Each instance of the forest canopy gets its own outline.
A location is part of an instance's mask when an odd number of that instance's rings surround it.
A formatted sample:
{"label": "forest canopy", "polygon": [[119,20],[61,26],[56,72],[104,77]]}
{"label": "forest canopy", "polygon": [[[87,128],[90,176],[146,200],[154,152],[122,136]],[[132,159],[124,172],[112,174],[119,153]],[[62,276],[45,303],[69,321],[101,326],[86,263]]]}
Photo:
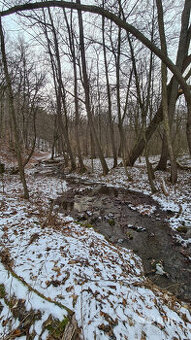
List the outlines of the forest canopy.
{"label": "forest canopy", "polygon": [[[1,51],[1,81],[0,138],[8,140],[13,146],[17,154],[19,169],[27,197],[27,187],[25,182],[24,169],[36,146],[52,149],[52,155],[63,154],[65,166],[70,166],[73,171],[78,166],[85,172],[84,157],[99,157],[105,176],[109,171],[105,158],[113,157],[113,167],[117,166],[119,156],[124,167],[133,166],[137,158],[144,153],[148,169],[149,179],[153,193],[155,189],[152,183],[152,171],[149,160],[150,155],[161,154],[157,169],[165,170],[168,158],[171,164],[171,181],[176,184],[177,176],[177,157],[184,152],[191,152],[191,121],[190,64],[191,60],[190,49],[191,26],[190,21],[191,0],[167,2],[156,0],[151,1],[119,0],[106,1],[102,0],[82,1],[78,0],[69,2],[63,1],[1,1],[0,23]],[[9,19],[14,15],[18,27],[24,32],[13,36],[9,26]]]}

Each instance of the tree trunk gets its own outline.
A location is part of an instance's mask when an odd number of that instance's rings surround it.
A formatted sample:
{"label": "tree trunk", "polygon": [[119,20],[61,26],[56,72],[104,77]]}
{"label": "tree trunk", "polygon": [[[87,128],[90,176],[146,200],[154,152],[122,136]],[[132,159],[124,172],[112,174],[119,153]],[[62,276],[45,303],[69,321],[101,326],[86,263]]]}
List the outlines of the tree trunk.
{"label": "tree trunk", "polygon": [[[152,76],[153,58],[152,51],[150,54],[149,72],[147,90],[147,94],[145,99],[144,96],[141,92],[140,82],[137,70],[134,49],[130,38],[128,34],[128,39],[131,53],[132,65],[132,67],[135,79],[137,94],[137,99],[141,112],[142,123],[141,134],[143,137],[145,144],[145,158],[146,162],[148,179],[152,194],[153,192],[154,194],[157,190],[155,187],[153,179],[154,179],[152,166],[149,161],[149,154],[148,143],[146,139],[146,121],[148,113],[149,104],[150,96],[151,82]],[[153,29],[152,31],[152,39],[153,37]]]}
{"label": "tree trunk", "polygon": [[83,160],[82,156],[81,147],[79,135],[79,130],[80,116],[79,112],[78,93],[78,85],[77,70],[76,59],[75,42],[73,29],[72,16],[72,11],[71,13],[71,17],[70,26],[67,17],[65,9],[64,11],[64,15],[68,31],[69,41],[69,45],[71,53],[72,59],[74,78],[74,91],[75,111],[75,126],[76,144],[79,162],[80,170],[80,172],[85,172],[86,169]]}
{"label": "tree trunk", "polygon": [[66,143],[67,151],[69,155],[71,164],[71,170],[75,170],[76,169],[76,165],[71,146],[68,134],[68,132],[67,128],[66,128],[62,118],[62,114],[61,99],[63,102],[63,106],[66,114],[65,98],[63,97],[62,88],[63,84],[62,80],[62,76],[61,65],[60,56],[58,44],[57,36],[52,17],[51,12],[49,7],[48,9],[49,17],[51,22],[51,26],[54,39],[55,55],[56,56],[57,68],[56,72],[57,78],[57,106],[58,120],[62,130],[64,134],[64,136]]}
{"label": "tree trunk", "polygon": [[16,115],[14,105],[14,99],[12,87],[11,80],[8,69],[6,54],[3,30],[1,20],[1,15],[0,17],[0,27],[1,47],[2,61],[6,80],[8,92],[9,103],[10,109],[10,113],[12,118],[13,124],[15,143],[15,147],[17,155],[18,166],[21,180],[23,186],[24,194],[24,198],[28,199],[29,198],[29,194],[26,182],[23,163],[22,160],[21,152],[21,148],[17,123]]}
{"label": "tree trunk", "polygon": [[[168,105],[167,84],[167,69],[166,65],[162,62],[161,68],[162,78],[162,102],[163,112],[164,126],[166,137],[168,148],[169,155],[171,163],[171,181],[174,185],[177,181],[177,167],[172,144],[171,134],[169,120],[168,109]],[[167,49],[165,33],[164,26],[163,12],[163,8],[161,0],[156,0],[158,16],[159,34],[160,35],[161,49],[167,57]]]}
{"label": "tree trunk", "polygon": [[163,134],[162,145],[162,149],[160,159],[155,169],[156,170],[158,170],[165,171],[167,166],[167,161],[169,156],[168,149],[167,141],[165,131]]}
{"label": "tree trunk", "polygon": [[[182,13],[181,22],[181,30],[179,39],[179,43],[176,61],[176,65],[183,73],[183,69],[184,63],[188,55],[188,51],[190,39],[190,28],[189,24],[190,14],[191,1],[190,0],[186,0],[184,4],[184,8]],[[168,101],[169,102],[168,111],[169,115],[170,127],[170,129],[172,125],[176,102],[177,98],[178,86],[179,85],[176,79],[173,77],[171,93],[170,92],[170,97]],[[162,146],[162,151],[160,160],[157,169],[162,169],[160,170],[166,169],[166,165],[168,157],[166,137],[165,139],[165,132],[164,135]],[[188,120],[188,124],[187,124],[189,127],[189,117]],[[187,141],[189,138],[187,134],[187,136]],[[188,140],[188,144],[189,146],[189,142]]]}
{"label": "tree trunk", "polygon": [[[138,139],[138,140],[131,151],[130,152],[129,158],[127,160],[127,165],[132,166],[133,166],[135,162],[142,153],[144,149],[145,145],[145,142],[148,142],[156,130],[159,124],[162,122],[163,118],[162,104],[161,103],[155,115],[151,121],[148,127],[145,132],[145,136],[146,140],[142,137]],[[171,93],[173,78],[175,77],[172,77],[170,82],[167,87],[168,101],[169,101]]]}
{"label": "tree trunk", "polygon": [[[89,81],[87,73],[86,64],[85,50],[84,43],[84,37],[83,26],[82,15],[80,10],[78,10],[79,31],[80,37],[80,46],[82,63],[83,83],[85,94],[85,104],[88,118],[89,124],[93,138],[97,148],[103,171],[103,174],[106,175],[109,171],[107,164],[105,160],[101,146],[99,142],[95,128],[92,111],[91,108],[90,100]],[[80,4],[80,0],[76,0],[76,2]]]}
{"label": "tree trunk", "polygon": [[103,16],[102,21],[102,38],[103,44],[104,62],[105,67],[106,85],[107,91],[108,107],[108,111],[107,109],[109,124],[110,132],[110,136],[112,148],[113,158],[113,167],[116,167],[117,165],[117,153],[115,143],[115,137],[113,124],[112,115],[112,107],[111,98],[110,87],[108,70],[108,66],[106,50],[105,41],[105,32],[104,34],[105,28],[105,20]]}

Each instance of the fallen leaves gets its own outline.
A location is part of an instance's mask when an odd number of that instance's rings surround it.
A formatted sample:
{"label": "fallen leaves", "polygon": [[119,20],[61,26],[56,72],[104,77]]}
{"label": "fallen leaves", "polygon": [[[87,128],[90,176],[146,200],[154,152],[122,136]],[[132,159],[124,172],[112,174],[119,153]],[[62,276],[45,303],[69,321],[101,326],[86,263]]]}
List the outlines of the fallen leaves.
{"label": "fallen leaves", "polygon": [[22,333],[20,329],[16,329],[12,331],[11,334],[11,335],[15,337],[19,337],[23,334]]}
{"label": "fallen leaves", "polygon": [[35,233],[33,234],[32,234],[28,243],[28,245],[30,245],[38,239],[40,235],[38,234],[40,233]]}
{"label": "fallen leaves", "polygon": [[48,281],[45,281],[46,286],[49,287],[50,285],[54,285],[52,286],[57,287],[61,285],[61,281],[57,280],[50,280],[52,281],[46,280]]}
{"label": "fallen leaves", "polygon": [[9,249],[5,248],[4,249],[0,251],[0,255],[1,261],[5,266],[7,268],[11,268],[13,264],[13,259],[12,259],[10,254]]}

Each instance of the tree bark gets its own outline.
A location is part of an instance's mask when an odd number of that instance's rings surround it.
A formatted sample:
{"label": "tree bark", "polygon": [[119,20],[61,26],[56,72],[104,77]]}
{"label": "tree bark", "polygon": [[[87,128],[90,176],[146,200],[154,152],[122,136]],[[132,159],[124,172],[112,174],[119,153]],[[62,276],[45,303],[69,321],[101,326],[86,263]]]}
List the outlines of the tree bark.
{"label": "tree bark", "polygon": [[[103,155],[103,152],[101,146],[99,142],[95,128],[92,112],[90,101],[89,78],[88,80],[88,78],[86,66],[86,60],[84,43],[84,39],[83,24],[82,15],[80,10],[78,10],[79,31],[80,37],[80,45],[82,64],[83,83],[85,95],[85,104],[88,118],[89,124],[93,138],[97,148],[104,175],[106,175],[109,171],[107,164]],[[78,4],[79,2],[80,4],[80,0],[76,0]]]}
{"label": "tree bark", "polygon": [[[179,70],[183,72],[186,59],[187,59],[191,33],[190,30],[191,30],[191,26],[189,26],[190,13],[191,1],[189,0],[185,0],[184,7],[182,14],[181,21],[181,29],[180,33],[178,50],[177,52],[176,65],[179,69]],[[177,97],[178,87],[179,85],[176,79],[177,78],[173,78],[172,85],[172,87],[168,103],[168,112],[169,116],[170,128],[172,127],[173,117],[174,116]],[[158,164],[157,169],[164,170],[166,169],[166,165],[168,157],[167,146],[167,141],[165,137],[165,133],[164,133],[161,156],[160,160]],[[190,126],[189,121],[189,116],[188,119],[187,126]]]}
{"label": "tree bark", "polygon": [[70,26],[69,24],[65,10],[64,11],[64,15],[68,31],[69,40],[69,44],[72,60],[73,67],[74,81],[74,92],[75,112],[75,126],[76,144],[79,162],[80,170],[80,172],[85,172],[86,169],[83,160],[82,156],[81,147],[79,135],[79,129],[80,117],[79,110],[78,91],[78,82],[77,73],[76,56],[74,34],[72,22],[72,14],[71,12],[71,17]]}
{"label": "tree bark", "polygon": [[6,80],[9,100],[10,112],[12,118],[13,124],[15,142],[15,146],[17,157],[19,172],[24,192],[24,198],[28,199],[29,197],[29,193],[25,177],[24,169],[21,152],[21,148],[18,129],[16,115],[14,105],[14,97],[12,88],[11,79],[9,73],[6,54],[5,48],[5,44],[3,30],[1,19],[1,14],[0,17],[0,29],[1,47],[2,61]]}
{"label": "tree bark", "polygon": [[[161,68],[162,82],[162,104],[163,112],[164,126],[166,137],[169,155],[171,163],[171,181],[174,185],[177,181],[177,167],[173,149],[171,135],[169,119],[168,109],[168,105],[167,84],[167,69],[166,65],[162,62]],[[159,32],[161,45],[161,49],[167,56],[167,47],[165,33],[164,27],[163,8],[161,0],[156,0],[158,16],[158,20]]]}
{"label": "tree bark", "polygon": [[107,93],[108,105],[108,109],[107,114],[108,112],[108,117],[110,132],[110,136],[112,148],[113,158],[113,167],[116,167],[117,165],[117,153],[115,143],[115,137],[113,124],[112,115],[112,105],[111,100],[110,85],[109,80],[108,65],[106,49],[105,42],[105,32],[104,34],[105,28],[105,20],[103,16],[102,18],[102,37],[103,45],[104,61],[105,71],[106,83]]}
{"label": "tree bark", "polygon": [[[152,74],[153,58],[152,51],[150,54],[149,72],[147,90],[147,94],[145,99],[144,96],[141,92],[140,82],[137,70],[134,49],[130,38],[128,34],[128,38],[131,54],[132,63],[132,67],[134,74],[135,79],[137,94],[137,99],[141,112],[142,123],[141,134],[143,137],[145,145],[145,157],[147,169],[148,179],[152,194],[156,193],[157,190],[154,184],[154,175],[151,163],[149,161],[149,156],[148,143],[146,137],[146,120],[148,113],[149,103],[150,93]],[[153,36],[153,31],[152,34]]]}
{"label": "tree bark", "polygon": [[65,97],[65,93],[62,93],[62,85],[63,87],[62,76],[61,65],[59,48],[58,43],[56,31],[54,25],[50,8],[48,8],[48,11],[52,29],[52,31],[54,39],[55,53],[57,65],[57,71],[56,69],[57,79],[57,106],[57,110],[59,123],[61,126],[62,130],[64,134],[65,142],[66,140],[67,151],[69,155],[71,164],[71,170],[75,170],[76,169],[76,165],[71,146],[70,142],[67,128],[64,123],[62,117],[62,112],[61,101],[62,99],[65,115],[67,115],[66,108]]}

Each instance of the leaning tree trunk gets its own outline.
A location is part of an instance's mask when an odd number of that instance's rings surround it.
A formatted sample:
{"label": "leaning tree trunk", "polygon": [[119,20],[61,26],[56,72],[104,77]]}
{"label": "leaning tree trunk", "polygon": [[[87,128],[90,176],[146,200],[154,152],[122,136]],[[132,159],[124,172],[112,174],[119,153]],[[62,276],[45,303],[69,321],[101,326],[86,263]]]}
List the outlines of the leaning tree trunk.
{"label": "leaning tree trunk", "polygon": [[[171,180],[172,184],[175,184],[177,180],[177,167],[172,144],[171,134],[169,121],[168,108],[167,84],[167,69],[166,65],[162,62],[161,68],[162,78],[162,102],[163,112],[164,126],[166,137],[168,148],[169,155],[171,163]],[[158,16],[158,22],[160,39],[161,45],[161,49],[167,57],[167,48],[164,27],[163,8],[161,0],[156,0]]]}
{"label": "leaning tree trunk", "polygon": [[[176,62],[176,66],[183,72],[184,61],[185,61],[188,54],[191,32],[191,27],[189,22],[190,20],[190,14],[191,2],[190,0],[186,0],[184,4],[184,8],[182,13],[181,22],[181,29],[178,49]],[[172,88],[169,101],[169,106],[168,108],[169,116],[170,128],[172,125],[173,119],[177,97],[178,87],[178,83],[176,79],[174,77],[172,84]],[[163,140],[161,157],[159,163],[157,167],[157,169],[162,169],[160,170],[166,169],[166,165],[168,157],[168,152],[166,152],[167,144],[166,138],[164,136]],[[189,146],[189,132],[187,135],[188,144]],[[190,126],[189,119],[189,114],[188,116],[188,122],[187,126]]]}
{"label": "leaning tree trunk", "polygon": [[[161,103],[155,115],[151,121],[148,127],[145,132],[145,136],[146,140],[142,137],[138,139],[138,140],[131,151],[130,152],[129,158],[127,160],[127,165],[132,166],[133,166],[135,162],[142,153],[145,147],[145,142],[148,142],[151,138],[161,122],[162,122],[163,118],[163,114],[162,105]],[[167,87],[167,88],[168,102],[171,94],[172,84],[174,78],[173,76],[170,82]],[[177,94],[177,98],[179,94]]]}
{"label": "leaning tree trunk", "polygon": [[[182,14],[181,25],[181,29],[179,41],[179,46],[178,48],[176,64],[179,69],[183,72],[187,66],[186,60],[188,55],[188,51],[191,33],[191,26],[189,26],[190,10],[191,4],[191,0],[185,0],[184,8]],[[168,102],[170,115],[173,115],[169,119],[173,119],[173,116],[176,102],[178,95],[178,83],[174,75],[167,88],[168,94]],[[162,109],[162,104],[160,106],[146,131],[146,140],[148,141],[152,136],[159,124],[163,120]],[[129,159],[127,161],[127,165],[133,165],[136,160],[141,154],[143,151],[145,146],[145,142],[143,138],[140,138],[137,142],[130,153]],[[191,154],[191,117],[189,106],[191,104],[187,104],[188,109],[187,129],[186,134],[187,132],[187,138],[190,154]],[[162,158],[158,166],[163,168],[166,163],[167,156],[164,151],[166,151],[165,145],[163,145]],[[189,90],[186,99],[187,103],[189,102]]]}
{"label": "leaning tree trunk", "polygon": [[14,99],[12,87],[11,80],[8,69],[6,54],[5,48],[5,44],[3,30],[1,20],[1,15],[0,18],[0,27],[1,47],[2,61],[6,80],[9,100],[10,112],[12,118],[13,124],[15,143],[15,147],[16,151],[19,170],[21,181],[23,186],[24,194],[24,198],[28,199],[29,198],[29,194],[26,182],[23,163],[22,160],[21,152],[21,148],[18,129],[17,122],[17,120],[14,105]]}

